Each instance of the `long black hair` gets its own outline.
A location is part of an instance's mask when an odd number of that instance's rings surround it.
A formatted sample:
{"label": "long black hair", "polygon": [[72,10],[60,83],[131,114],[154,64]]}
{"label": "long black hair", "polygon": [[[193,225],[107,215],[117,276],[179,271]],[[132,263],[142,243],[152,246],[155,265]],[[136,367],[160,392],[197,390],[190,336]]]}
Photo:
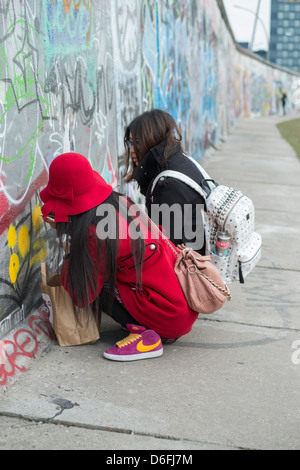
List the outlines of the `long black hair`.
{"label": "long black hair", "polygon": [[[118,246],[120,198],[125,202],[129,209],[134,203],[128,197],[113,191],[109,197],[104,201],[114,210],[109,210],[105,216],[108,225],[115,224],[116,230],[110,235],[108,231],[106,238],[98,237],[95,228],[105,215],[97,215],[97,207],[83,213],[69,217],[69,222],[56,224],[57,235],[61,244],[66,243],[65,250],[69,259],[69,264],[68,271],[65,273],[68,280],[70,293],[73,303],[75,314],[76,310],[75,305],[82,306],[89,306],[90,310],[97,314],[99,309],[97,299],[91,305],[89,301],[89,294],[94,293],[93,297],[97,297],[97,274],[101,271],[104,277],[105,283],[104,288],[109,297],[109,306],[111,307],[115,294],[117,271]],[[136,280],[137,288],[140,289],[142,285],[142,269],[144,257],[145,246],[143,237],[131,238],[132,250],[132,254],[136,271]],[[126,210],[127,223],[134,222],[134,218],[130,214],[130,210]],[[90,250],[91,236],[93,248],[97,252],[93,253],[96,263],[92,258]],[[64,240],[67,236],[66,242]]]}

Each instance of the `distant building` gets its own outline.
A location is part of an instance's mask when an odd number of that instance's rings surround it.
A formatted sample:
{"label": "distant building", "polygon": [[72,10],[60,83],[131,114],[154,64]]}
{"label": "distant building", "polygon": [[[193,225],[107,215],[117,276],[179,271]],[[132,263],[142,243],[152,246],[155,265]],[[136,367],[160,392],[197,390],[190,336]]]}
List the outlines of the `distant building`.
{"label": "distant building", "polygon": [[272,0],[271,5],[270,43],[270,61],[276,64],[299,72],[300,70],[300,0]]}
{"label": "distant building", "polygon": [[249,42],[238,42],[238,45],[245,49],[249,49]]}

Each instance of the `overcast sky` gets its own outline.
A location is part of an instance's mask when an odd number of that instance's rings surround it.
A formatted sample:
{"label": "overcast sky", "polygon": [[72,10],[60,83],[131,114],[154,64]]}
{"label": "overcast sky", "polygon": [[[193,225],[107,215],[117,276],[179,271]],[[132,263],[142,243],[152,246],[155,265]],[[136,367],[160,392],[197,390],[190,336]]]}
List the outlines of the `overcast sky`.
{"label": "overcast sky", "polygon": [[[256,12],[259,0],[222,0],[226,9],[227,15],[229,20],[237,42],[251,42],[252,35]],[[270,24],[270,16],[271,0],[261,0],[260,4],[259,17],[256,30],[254,45],[254,50],[267,49],[268,42],[267,35],[269,38]],[[237,9],[236,6],[242,7]]]}

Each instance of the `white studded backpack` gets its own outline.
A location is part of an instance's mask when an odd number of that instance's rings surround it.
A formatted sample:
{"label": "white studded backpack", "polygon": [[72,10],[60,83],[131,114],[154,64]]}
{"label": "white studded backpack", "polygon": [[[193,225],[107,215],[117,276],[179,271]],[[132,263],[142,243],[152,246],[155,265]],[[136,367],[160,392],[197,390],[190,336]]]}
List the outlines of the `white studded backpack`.
{"label": "white studded backpack", "polygon": [[[210,177],[198,162],[195,161],[192,157],[188,157],[197,167],[203,176],[205,184],[209,190],[208,193],[192,179],[180,172],[171,170],[166,170],[160,173],[154,180],[151,187],[151,194],[153,194],[157,181],[163,177],[170,177],[178,179],[188,185],[200,194],[206,200],[206,209],[202,211],[202,215],[206,241],[205,248],[205,254],[211,256],[211,261],[217,266],[224,281],[227,284],[237,281],[244,283],[245,278],[253,269],[261,257],[262,240],[260,234],[254,231],[255,221],[255,209],[252,201],[240,191],[223,185],[218,185]],[[216,253],[217,232],[225,232],[230,238],[229,246],[226,255],[220,257]]]}

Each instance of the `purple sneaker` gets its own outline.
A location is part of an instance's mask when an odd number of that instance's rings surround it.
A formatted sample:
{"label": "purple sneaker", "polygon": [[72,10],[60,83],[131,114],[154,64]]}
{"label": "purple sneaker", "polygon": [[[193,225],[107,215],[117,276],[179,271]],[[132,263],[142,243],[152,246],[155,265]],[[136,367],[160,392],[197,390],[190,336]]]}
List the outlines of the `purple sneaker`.
{"label": "purple sneaker", "polygon": [[160,336],[154,331],[141,326],[128,324],[127,327],[130,335],[118,342],[117,342],[115,346],[109,349],[104,352],[104,357],[111,360],[118,361],[131,361],[152,358],[160,356],[163,354],[163,348]]}

